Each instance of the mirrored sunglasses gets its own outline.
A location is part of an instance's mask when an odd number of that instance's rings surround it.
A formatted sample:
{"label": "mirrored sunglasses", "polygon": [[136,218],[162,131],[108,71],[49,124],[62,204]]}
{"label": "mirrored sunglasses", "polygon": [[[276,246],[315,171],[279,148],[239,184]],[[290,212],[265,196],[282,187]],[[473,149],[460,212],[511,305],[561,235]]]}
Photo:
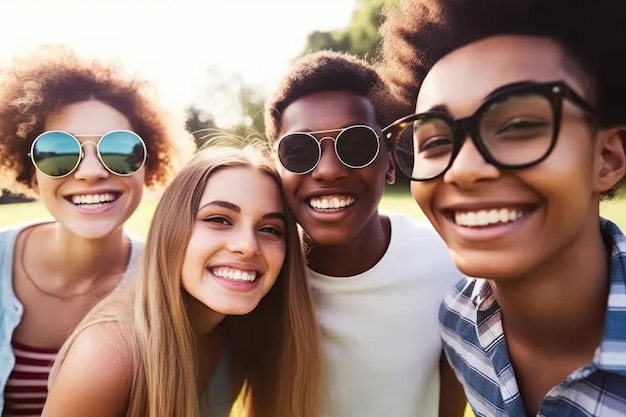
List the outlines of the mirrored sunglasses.
{"label": "mirrored sunglasses", "polygon": [[[47,131],[36,137],[31,146],[30,157],[36,169],[46,176],[53,178],[61,178],[69,175],[76,170],[84,156],[83,147],[87,142],[96,144],[98,157],[103,166],[110,172],[119,176],[130,176],[139,171],[145,164],[147,153],[145,144],[141,137],[132,131],[124,130],[115,130],[101,135],[75,135],[62,131]],[[92,141],[80,142],[76,136],[87,137],[100,137],[97,143]]]}

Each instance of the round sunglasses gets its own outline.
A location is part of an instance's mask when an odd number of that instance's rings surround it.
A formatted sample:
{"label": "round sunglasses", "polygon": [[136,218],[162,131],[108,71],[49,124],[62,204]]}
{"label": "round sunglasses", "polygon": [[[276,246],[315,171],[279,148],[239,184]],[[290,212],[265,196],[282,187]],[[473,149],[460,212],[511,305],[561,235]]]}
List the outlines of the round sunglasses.
{"label": "round sunglasses", "polygon": [[[86,143],[94,143],[97,148],[98,157],[103,166],[110,172],[119,176],[130,176],[139,171],[145,164],[147,153],[145,144],[141,137],[132,131],[124,130],[116,130],[100,135],[75,135],[62,131],[47,131],[36,137],[31,146],[30,157],[37,170],[46,176],[53,178],[62,178],[69,175],[76,170],[84,156],[83,147]],[[97,143],[92,141],[80,142],[76,136],[85,137],[100,137]]]}
{"label": "round sunglasses", "polygon": [[[293,173],[303,175],[313,171],[319,163],[322,154],[321,141],[328,139],[334,141],[334,149],[337,157],[342,164],[349,168],[364,168],[371,164],[376,158],[380,150],[380,137],[371,127],[364,125],[354,125],[342,129],[308,132],[296,132],[287,134],[280,138],[277,145],[278,158],[282,166],[287,170]],[[337,133],[336,137],[325,136],[330,133]],[[324,136],[319,139],[315,134]]]}

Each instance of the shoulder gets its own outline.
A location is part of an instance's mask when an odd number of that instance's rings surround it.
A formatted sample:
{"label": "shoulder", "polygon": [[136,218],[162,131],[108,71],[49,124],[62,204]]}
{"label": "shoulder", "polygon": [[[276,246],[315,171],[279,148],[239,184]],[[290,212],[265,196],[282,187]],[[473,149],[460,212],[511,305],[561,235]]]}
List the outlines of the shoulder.
{"label": "shoulder", "polygon": [[42,223],[40,222],[29,222],[27,223],[23,223],[15,224],[3,227],[0,228],[0,243],[14,243],[18,235],[25,229]]}
{"label": "shoulder", "polygon": [[117,322],[95,324],[85,328],[65,347],[66,351],[64,356],[58,359],[56,374],[51,376],[48,399],[42,417],[87,415],[103,417],[123,416],[130,391],[133,377],[133,357],[124,326]]}
{"label": "shoulder", "polygon": [[17,239],[21,232],[29,228],[41,225],[46,224],[54,223],[54,221],[37,220],[39,221],[32,221],[19,223],[6,226],[0,228],[0,253],[7,251],[7,248],[13,248]]}
{"label": "shoulder", "polygon": [[28,228],[36,226],[47,222],[37,221],[39,222],[28,222],[11,225],[0,228],[0,274],[5,275],[8,279],[7,283],[12,285],[11,280],[14,256],[16,249],[16,245],[21,232]]}

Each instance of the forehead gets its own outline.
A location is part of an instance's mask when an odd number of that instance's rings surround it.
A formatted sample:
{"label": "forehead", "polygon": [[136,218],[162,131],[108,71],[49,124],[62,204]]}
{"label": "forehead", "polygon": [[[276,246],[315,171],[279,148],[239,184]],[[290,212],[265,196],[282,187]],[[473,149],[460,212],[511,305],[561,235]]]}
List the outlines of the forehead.
{"label": "forehead", "polygon": [[577,71],[568,71],[566,67],[568,60],[564,59],[564,52],[558,43],[548,38],[525,36],[504,35],[485,39],[469,44],[450,53],[435,64],[424,80],[417,99],[416,112],[422,112],[440,104],[445,104],[455,116],[465,115],[472,112],[495,88],[512,83],[526,81],[542,82],[563,80],[581,93],[580,81],[571,75]]}
{"label": "forehead", "polygon": [[318,131],[338,129],[357,124],[362,124],[378,128],[374,109],[371,103],[366,97],[343,91],[326,91],[304,96],[294,101],[286,107],[282,115],[279,135],[297,131]]}
{"label": "forehead", "polygon": [[48,115],[44,124],[44,130],[61,130],[80,135],[103,134],[112,130],[133,130],[130,122],[123,114],[113,107],[98,100],[88,100],[67,105]]}
{"label": "forehead", "polygon": [[252,210],[264,213],[269,212],[284,212],[280,191],[276,182],[270,175],[255,168],[249,167],[238,167],[230,168],[226,167],[211,174],[201,199],[200,206],[216,200],[229,202],[240,207],[242,212]]}

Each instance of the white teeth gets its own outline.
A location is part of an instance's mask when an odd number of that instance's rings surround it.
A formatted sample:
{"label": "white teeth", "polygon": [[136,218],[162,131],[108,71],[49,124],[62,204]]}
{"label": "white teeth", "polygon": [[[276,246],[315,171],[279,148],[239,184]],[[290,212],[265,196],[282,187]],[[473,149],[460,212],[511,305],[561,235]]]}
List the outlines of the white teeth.
{"label": "white teeth", "polygon": [[114,193],[103,193],[99,194],[72,195],[71,200],[73,204],[89,209],[94,209],[104,207],[105,205],[114,201],[118,198]]}
{"label": "white teeth", "polygon": [[524,211],[517,209],[512,209],[500,208],[502,209],[497,209],[463,212],[455,212],[454,217],[454,221],[461,226],[472,227],[486,226],[492,224],[512,222],[520,219],[525,215]]}
{"label": "white teeth", "polygon": [[230,280],[234,281],[247,282],[254,282],[256,278],[257,274],[255,271],[247,271],[236,269],[224,267],[215,268],[210,271],[216,276]]}
{"label": "white teeth", "polygon": [[353,204],[356,200],[352,197],[343,195],[330,195],[326,196],[321,196],[310,198],[309,205],[316,210],[339,209],[347,207]]}

